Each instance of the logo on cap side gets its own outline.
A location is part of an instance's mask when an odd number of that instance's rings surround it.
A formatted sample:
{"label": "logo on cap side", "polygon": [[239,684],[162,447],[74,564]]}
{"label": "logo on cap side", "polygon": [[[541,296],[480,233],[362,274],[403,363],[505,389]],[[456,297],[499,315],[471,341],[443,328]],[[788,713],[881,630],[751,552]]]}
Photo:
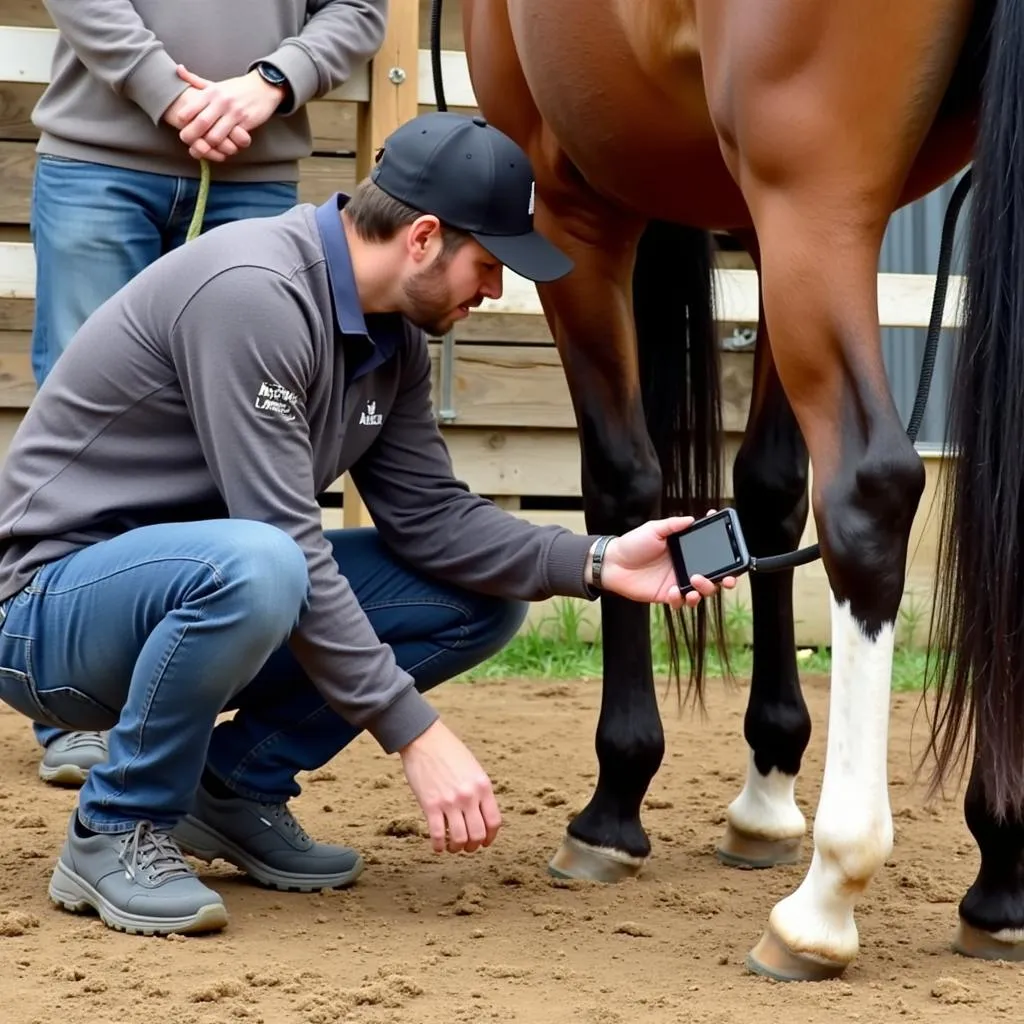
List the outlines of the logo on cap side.
{"label": "logo on cap side", "polygon": [[535,182],[531,182],[531,189],[528,208],[528,215],[533,217],[535,206]]}

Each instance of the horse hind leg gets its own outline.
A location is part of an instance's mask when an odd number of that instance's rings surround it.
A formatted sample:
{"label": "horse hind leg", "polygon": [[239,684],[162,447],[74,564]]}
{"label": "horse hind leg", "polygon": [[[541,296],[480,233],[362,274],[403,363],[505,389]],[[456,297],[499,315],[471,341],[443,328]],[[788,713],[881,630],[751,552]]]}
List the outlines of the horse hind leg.
{"label": "horse hind leg", "polygon": [[[1000,820],[993,814],[985,795],[981,773],[975,762],[964,799],[965,821],[978,846],[981,860],[978,875],[960,903],[958,928],[953,943],[954,950],[965,956],[989,960],[1024,961],[1024,813],[1017,809]],[[976,747],[984,740],[979,735]]]}
{"label": "horse hind leg", "polygon": [[[719,860],[730,866],[755,869],[798,862],[807,823],[795,800],[795,783],[811,732],[811,720],[802,695],[796,657],[793,600],[793,570],[749,577],[753,619],[753,667],[743,731],[750,751],[744,787],[726,810],[727,827],[717,850]],[[800,430],[778,378],[762,310],[757,335],[751,403],[746,430],[733,467],[735,503],[750,550],[755,557],[791,551],[797,547],[808,516],[808,454]],[[757,262],[756,242],[745,242]]]}

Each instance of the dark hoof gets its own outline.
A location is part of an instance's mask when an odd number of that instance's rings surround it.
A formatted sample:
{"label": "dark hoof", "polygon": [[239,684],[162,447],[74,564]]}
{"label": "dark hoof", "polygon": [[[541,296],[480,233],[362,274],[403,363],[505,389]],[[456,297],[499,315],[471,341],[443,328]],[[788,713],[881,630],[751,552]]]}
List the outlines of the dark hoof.
{"label": "dark hoof", "polygon": [[1024,961],[1024,942],[1001,941],[992,934],[968,924],[961,918],[952,945],[954,952],[967,957],[989,960],[1000,960],[1014,962]]}
{"label": "dark hoof", "polygon": [[628,855],[608,848],[593,847],[567,834],[559,849],[551,859],[548,866],[549,873],[555,877],[609,883],[613,883],[638,876],[646,859]]}
{"label": "dark hoof", "polygon": [[783,865],[791,865],[799,862],[802,848],[802,837],[777,840],[769,840],[748,835],[737,830],[731,825],[727,825],[725,833],[716,851],[719,861],[727,866],[745,869],[760,869]]}
{"label": "dark hoof", "polygon": [[794,953],[769,927],[746,959],[746,966],[752,973],[770,978],[777,981],[822,981],[837,978],[843,973],[847,965],[801,953]]}

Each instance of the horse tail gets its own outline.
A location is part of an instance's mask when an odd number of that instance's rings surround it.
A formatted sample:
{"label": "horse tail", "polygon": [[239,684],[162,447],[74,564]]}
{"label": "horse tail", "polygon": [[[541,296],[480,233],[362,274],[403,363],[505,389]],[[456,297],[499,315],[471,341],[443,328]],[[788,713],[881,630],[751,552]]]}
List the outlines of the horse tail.
{"label": "horse tail", "polygon": [[[651,221],[640,240],[633,277],[633,308],[637,338],[638,362],[646,424],[662,471],[661,515],[702,514],[709,508],[721,508],[723,471],[720,399],[719,348],[713,304],[713,248],[710,233],[667,222]],[[666,626],[670,659],[670,674],[678,686],[681,681],[679,635],[683,638],[690,666],[689,688],[702,703],[709,605],[702,601],[695,614],[685,610],[675,615],[666,607]],[[720,657],[726,663],[721,604],[718,599],[711,603]]]}
{"label": "horse tail", "polygon": [[995,0],[972,176],[973,196],[967,248],[965,305],[950,408],[951,461],[944,486],[945,528],[940,543],[933,622],[936,704],[928,750],[936,757],[931,789],[935,793],[955,765],[963,770],[973,735],[973,759],[990,810],[998,820],[1024,807],[1024,401],[1024,7],[1019,0]]}

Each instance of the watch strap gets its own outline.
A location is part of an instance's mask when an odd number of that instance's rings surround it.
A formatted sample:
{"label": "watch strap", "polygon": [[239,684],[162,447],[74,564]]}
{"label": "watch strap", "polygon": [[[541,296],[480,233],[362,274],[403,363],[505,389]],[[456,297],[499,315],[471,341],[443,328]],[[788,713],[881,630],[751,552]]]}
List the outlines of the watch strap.
{"label": "watch strap", "polygon": [[595,589],[602,590],[602,574],[606,550],[610,542],[614,539],[614,535],[603,535],[598,538],[593,547],[591,557],[592,581],[592,585]]}

